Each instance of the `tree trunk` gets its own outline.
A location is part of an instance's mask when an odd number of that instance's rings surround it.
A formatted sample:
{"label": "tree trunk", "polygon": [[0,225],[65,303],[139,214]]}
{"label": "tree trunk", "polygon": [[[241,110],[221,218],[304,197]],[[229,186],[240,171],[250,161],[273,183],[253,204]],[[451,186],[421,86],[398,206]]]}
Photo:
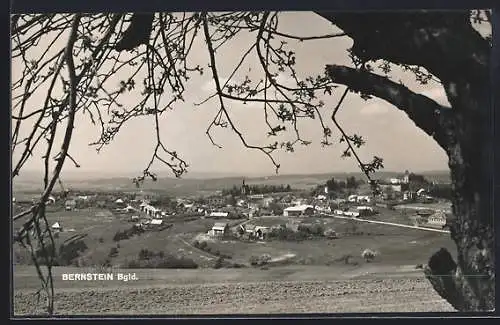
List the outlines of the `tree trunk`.
{"label": "tree trunk", "polygon": [[[469,108],[453,107],[457,113],[455,119],[454,141],[450,144],[447,150],[452,181],[453,199],[452,198],[454,219],[450,226],[451,236],[457,246],[457,265],[453,262],[449,253],[443,249],[432,256],[425,271],[428,278],[437,292],[455,308],[460,311],[484,311],[495,310],[495,242],[492,197],[492,171],[494,167],[491,159],[492,139],[491,109],[489,105],[489,96],[482,96],[480,100],[468,100]],[[485,86],[484,90],[486,95],[489,87]]]}
{"label": "tree trunk", "polygon": [[384,13],[317,13],[344,31],[354,41],[352,52],[356,57],[365,61],[384,59],[399,64],[423,67],[439,79],[444,88],[451,107],[442,106],[429,98],[413,92],[404,86],[380,75],[343,66],[332,65],[326,66],[326,72],[334,82],[346,85],[353,91],[375,96],[385,100],[406,113],[416,125],[434,139],[447,152],[452,181],[454,222],[450,226],[451,236],[457,247],[457,262],[453,261],[451,254],[443,248],[431,257],[425,272],[436,291],[455,308],[460,311],[482,311],[493,310],[495,305],[495,252],[492,197],[493,189],[492,164],[493,134],[490,71],[491,45],[472,28],[468,11],[445,12],[430,12]]}

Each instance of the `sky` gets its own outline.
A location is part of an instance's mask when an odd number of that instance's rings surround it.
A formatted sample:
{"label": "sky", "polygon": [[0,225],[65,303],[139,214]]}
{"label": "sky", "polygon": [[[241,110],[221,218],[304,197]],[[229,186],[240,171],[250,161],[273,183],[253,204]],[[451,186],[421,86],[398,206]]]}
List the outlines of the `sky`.
{"label": "sky", "polygon": [[[214,129],[213,137],[222,148],[214,147],[204,132],[220,107],[216,98],[200,106],[193,105],[213,93],[215,89],[208,66],[208,52],[202,39],[198,38],[194,44],[190,60],[206,67],[203,76],[193,76],[188,85],[184,103],[177,104],[175,109],[160,116],[161,136],[164,143],[170,150],[174,150],[189,163],[189,172],[200,173],[235,173],[251,175],[269,175],[274,173],[274,167],[267,157],[258,151],[245,148],[237,136],[228,129]],[[427,135],[417,128],[409,118],[395,107],[380,99],[362,100],[357,94],[349,93],[337,117],[348,134],[357,133],[366,138],[366,145],[359,150],[361,157],[368,161],[375,155],[384,158],[385,170],[392,171],[410,170],[414,171],[447,170],[447,158],[445,152]],[[110,145],[98,153],[89,145],[99,134],[98,128],[91,123],[88,115],[79,114],[77,118],[70,153],[77,160],[81,167],[77,170],[70,161],[66,161],[65,168],[67,173],[78,171],[117,175],[141,172],[151,157],[155,143],[154,122],[153,117],[143,117],[131,120]],[[360,171],[353,158],[340,158],[345,145],[338,142],[339,135],[329,117],[344,89],[341,85],[331,96],[324,95],[326,123],[334,130],[333,146],[324,147],[320,144],[322,132],[317,120],[299,122],[299,126],[305,139],[313,141],[310,146],[298,147],[294,153],[279,152],[275,154],[276,161],[281,165],[280,174],[352,172]],[[288,46],[296,52],[298,73],[316,75],[322,73],[326,64],[338,64],[351,65],[346,49],[352,45],[352,40],[347,37],[300,42],[288,41]],[[262,105],[226,101],[226,105],[233,119],[250,144],[264,145],[274,141],[266,136]],[[301,36],[322,35],[339,31],[332,24],[311,12],[286,12],[280,14],[280,32]],[[233,68],[254,39],[255,34],[241,34],[215,55],[221,79],[226,80]],[[444,105],[448,103],[441,85],[434,83],[423,86],[417,83],[411,74],[396,71],[392,76],[393,80],[401,80],[408,87],[416,92],[426,95]],[[260,78],[264,75],[254,54],[243,68],[251,76]],[[42,170],[41,150],[25,165],[25,169],[31,171]],[[44,99],[44,91],[32,95],[27,110],[36,109]],[[30,55],[37,58],[46,48],[48,40],[42,40]],[[21,67],[18,61],[13,61],[12,80],[19,78]],[[129,94],[125,103],[139,100],[139,94]],[[168,171],[167,167],[155,165],[153,171],[164,173]],[[116,83],[127,76],[126,72],[113,77]],[[285,83],[289,82],[289,77],[283,74],[278,77]],[[67,37],[60,36],[57,41],[63,46]],[[19,156],[19,150],[13,154],[14,164]],[[24,134],[30,129],[28,124],[23,129]]]}

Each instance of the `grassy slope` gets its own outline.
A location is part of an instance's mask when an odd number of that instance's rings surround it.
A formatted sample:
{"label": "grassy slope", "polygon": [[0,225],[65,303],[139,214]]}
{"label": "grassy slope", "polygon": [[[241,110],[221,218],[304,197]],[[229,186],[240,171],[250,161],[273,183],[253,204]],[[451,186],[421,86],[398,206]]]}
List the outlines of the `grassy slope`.
{"label": "grassy slope", "polygon": [[[224,254],[233,256],[233,261],[247,264],[251,256],[267,253],[276,258],[285,254],[295,254],[297,262],[319,265],[329,264],[345,255],[351,255],[359,259],[360,254],[366,247],[381,252],[376,263],[393,265],[425,263],[430,255],[441,247],[445,247],[454,253],[455,249],[449,235],[382,225],[355,222],[358,235],[346,235],[352,227],[352,221],[330,218],[307,218],[307,222],[318,222],[329,228],[334,228],[341,237],[335,240],[322,239],[299,242],[274,241],[263,243],[231,241],[216,242],[209,245]],[[94,217],[99,210],[91,209],[72,212],[61,211],[48,213],[49,224],[58,221],[67,229],[74,228],[75,232],[63,232],[57,242],[57,247],[66,238],[77,233],[86,234],[85,242],[89,248],[83,255],[88,264],[102,264],[107,257],[112,247],[118,247],[119,253],[117,257],[111,259],[112,265],[120,265],[136,258],[141,249],[146,249],[190,257],[203,266],[207,264],[214,257],[189,245],[198,234],[205,233],[216,222],[228,222],[233,225],[244,220],[223,220],[203,219],[185,222],[179,221],[175,222],[172,228],[157,232],[148,232],[117,243],[112,240],[115,232],[132,227],[126,215],[117,215],[105,218]],[[250,223],[269,226],[288,222],[288,218],[281,217],[253,219]],[[402,216],[396,212],[388,210],[376,217],[380,220],[403,222]],[[15,252],[22,251],[16,245]]]}

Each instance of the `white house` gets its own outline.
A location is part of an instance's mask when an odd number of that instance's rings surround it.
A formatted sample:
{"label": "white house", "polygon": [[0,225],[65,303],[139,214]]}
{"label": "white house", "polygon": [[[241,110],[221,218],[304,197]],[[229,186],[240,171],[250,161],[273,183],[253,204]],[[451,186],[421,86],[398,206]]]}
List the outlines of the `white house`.
{"label": "white house", "polygon": [[367,195],[363,196],[357,196],[356,202],[361,203],[361,202],[370,203],[371,201],[371,200],[370,196],[366,196]]}
{"label": "white house", "polygon": [[162,225],[163,221],[162,219],[152,219],[150,222],[151,225]]}
{"label": "white house", "polygon": [[58,223],[60,222],[56,222],[50,227],[54,230],[55,230],[59,231],[63,229],[62,228],[60,224]]}
{"label": "white house", "polygon": [[356,211],[345,211],[342,213],[346,216],[354,217],[358,217],[360,216],[360,212]]}
{"label": "white house", "polygon": [[119,199],[115,200],[115,203],[118,204],[123,204],[124,202],[121,198],[117,198]]}
{"label": "white house", "polygon": [[224,218],[229,216],[229,213],[227,212],[211,212],[209,216],[211,217]]}
{"label": "white house", "polygon": [[75,209],[77,204],[75,200],[67,200],[65,203],[65,210],[70,211],[74,209]]}
{"label": "white house", "polygon": [[125,212],[133,212],[137,210],[133,207],[129,205],[123,209]]}
{"label": "white house", "polygon": [[159,216],[161,214],[161,210],[153,206],[149,205],[148,205],[144,207],[143,210],[147,214],[151,216]]}
{"label": "white house", "polygon": [[229,227],[227,223],[215,223],[211,230],[213,234],[213,236],[219,237],[223,237],[228,232],[229,228]]}
{"label": "white house", "polygon": [[357,200],[358,196],[356,195],[350,195],[347,200],[349,201],[347,202],[357,202]]}
{"label": "white house", "polygon": [[420,189],[416,192],[417,196],[421,196],[426,194],[426,190],[423,188]]}
{"label": "white house", "polygon": [[294,206],[288,207],[283,210],[283,215],[286,216],[294,216],[311,215],[313,214],[315,210],[313,206],[311,205],[297,205],[299,206]]}
{"label": "white house", "polygon": [[390,184],[392,184],[396,185],[401,183],[401,180],[398,178],[390,178],[389,180]]}

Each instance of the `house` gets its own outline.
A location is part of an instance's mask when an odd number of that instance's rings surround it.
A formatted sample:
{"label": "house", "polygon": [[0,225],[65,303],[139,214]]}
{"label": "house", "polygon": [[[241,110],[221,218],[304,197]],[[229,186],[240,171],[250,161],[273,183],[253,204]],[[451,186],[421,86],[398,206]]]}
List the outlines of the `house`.
{"label": "house", "polygon": [[375,212],[373,208],[368,206],[359,206],[355,208],[359,213],[360,215],[365,216],[369,216],[374,214]]}
{"label": "house", "polygon": [[225,218],[229,216],[229,212],[211,212],[209,216],[211,217],[220,218]]}
{"label": "house", "polygon": [[46,202],[46,204],[55,204],[56,200],[53,196],[49,196]]}
{"label": "house", "polygon": [[[413,199],[415,195],[414,196],[414,192],[409,191],[405,191],[403,194],[403,200],[408,201],[406,200],[411,200]],[[418,191],[417,194],[418,196]]]}
{"label": "house", "polygon": [[133,207],[129,205],[127,207],[123,208],[123,211],[131,213],[129,212],[133,212],[137,210]]}
{"label": "house", "polygon": [[148,205],[144,207],[143,210],[146,214],[152,217],[157,217],[161,215],[161,210],[153,206],[149,205]]}
{"label": "house", "polygon": [[62,227],[61,226],[59,223],[60,222],[55,222],[51,227],[52,230],[58,231],[62,231]]}
{"label": "house", "polygon": [[426,190],[423,188],[420,189],[416,192],[417,196],[422,196],[426,194]]}
{"label": "house", "polygon": [[121,198],[117,198],[119,199],[115,200],[115,203],[118,204],[123,204],[124,202]]}
{"label": "house", "polygon": [[380,189],[383,191],[388,191],[399,192],[397,193],[402,192],[403,186],[402,188],[402,184],[380,184]]}
{"label": "house", "polygon": [[398,178],[390,178],[389,181],[390,185],[391,184],[397,185],[401,183],[401,180]]}
{"label": "house", "polygon": [[135,215],[131,217],[131,220],[132,222],[139,221],[139,216]]}
{"label": "house", "polygon": [[329,206],[317,205],[314,208],[316,211],[325,213],[329,213],[331,212],[331,208]]}
{"label": "house", "polygon": [[270,197],[266,197],[261,200],[261,203],[263,207],[268,207],[274,202],[274,198]]}
{"label": "house", "polygon": [[256,226],[255,229],[254,236],[259,239],[262,240],[266,237],[270,230],[270,228],[268,227],[260,226]]}
{"label": "house", "polygon": [[289,216],[299,216],[310,215],[314,214],[315,210],[313,206],[311,205],[297,205],[299,206],[294,206],[285,208],[283,212],[283,215],[288,217]]}
{"label": "house", "polygon": [[343,215],[344,213],[344,211],[339,209],[335,209],[337,210],[334,210],[334,214],[337,215]]}
{"label": "house", "polygon": [[77,204],[76,200],[67,200],[65,203],[65,210],[67,211],[71,211],[75,209]]}
{"label": "house", "polygon": [[446,214],[443,212],[439,211],[435,213],[428,217],[427,222],[428,225],[442,227],[446,225],[447,219]]}
{"label": "house", "polygon": [[162,225],[163,221],[162,219],[153,219],[150,221],[150,225],[156,225],[154,226]]}
{"label": "house", "polygon": [[357,197],[356,202],[359,203],[370,203],[371,201],[371,200],[370,196],[364,195],[360,195],[358,196]]}
{"label": "house", "polygon": [[360,212],[351,210],[347,210],[349,211],[343,211],[343,215],[345,216],[354,217],[358,217],[360,216]]}
{"label": "house", "polygon": [[270,229],[269,227],[252,225],[253,224],[248,224],[246,225],[241,225],[240,227],[249,238],[254,238],[262,240],[265,239],[266,235],[269,233]]}
{"label": "house", "polygon": [[213,236],[218,237],[222,237],[226,235],[229,230],[229,227],[227,223],[215,223],[211,230],[212,230],[213,234]]}
{"label": "house", "polygon": [[350,202],[357,202],[357,197],[359,196],[355,195],[350,195],[349,197],[348,195],[347,201]]}
{"label": "house", "polygon": [[143,201],[140,205],[140,207],[139,205],[141,211],[144,211],[147,206],[149,206],[149,202],[145,201]]}
{"label": "house", "polygon": [[224,197],[217,196],[219,197],[212,197],[208,199],[208,202],[210,206],[220,206],[225,205],[225,201],[226,201]]}

